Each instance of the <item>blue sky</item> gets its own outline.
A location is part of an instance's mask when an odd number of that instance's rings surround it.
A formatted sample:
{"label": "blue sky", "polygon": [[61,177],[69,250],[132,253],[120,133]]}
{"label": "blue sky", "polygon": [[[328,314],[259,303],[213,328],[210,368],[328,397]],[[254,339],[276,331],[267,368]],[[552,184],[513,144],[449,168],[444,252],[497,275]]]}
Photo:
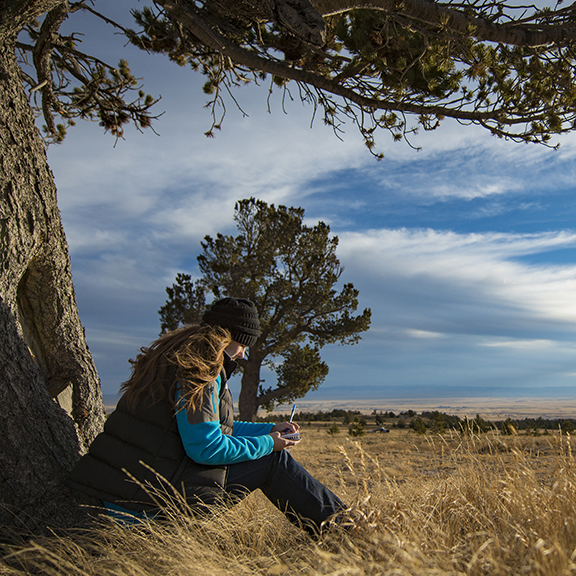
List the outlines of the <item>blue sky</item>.
{"label": "blue sky", "polygon": [[[360,290],[360,307],[372,308],[372,326],[357,346],[325,346],[323,354],[331,369],[324,385],[308,398],[393,399],[475,397],[498,398],[576,398],[576,209],[574,204],[576,136],[562,137],[560,151],[498,140],[476,127],[447,122],[438,130],[411,138],[418,151],[381,133],[376,142],[387,158],[378,163],[369,153],[351,124],[340,142],[319,120],[310,127],[312,110],[297,101],[289,102],[283,114],[280,93],[272,94],[270,114],[267,109],[268,86],[240,89],[236,95],[249,116],[243,117],[230,101],[222,130],[211,140],[202,135],[211,124],[201,75],[124,45],[124,41],[90,16],[71,17],[67,27],[86,30],[84,49],[113,64],[125,57],[149,94],[163,96],[156,109],[164,115],[153,125],[158,134],[128,129],[124,140],[116,142],[96,124],[79,123],[60,146],[50,146],[48,154],[59,192],[59,203],[71,253],[74,279],[81,318],[106,394],[113,394],[129,373],[128,360],[159,333],[158,309],[166,302],[165,289],[180,271],[197,275],[196,258],[205,234],[235,233],[232,218],[234,201],[253,196],[272,203],[303,207],[310,224],[323,219],[340,239],[338,254],[345,269],[342,279]],[[98,0],[95,6],[131,25],[127,9],[145,2]]]}

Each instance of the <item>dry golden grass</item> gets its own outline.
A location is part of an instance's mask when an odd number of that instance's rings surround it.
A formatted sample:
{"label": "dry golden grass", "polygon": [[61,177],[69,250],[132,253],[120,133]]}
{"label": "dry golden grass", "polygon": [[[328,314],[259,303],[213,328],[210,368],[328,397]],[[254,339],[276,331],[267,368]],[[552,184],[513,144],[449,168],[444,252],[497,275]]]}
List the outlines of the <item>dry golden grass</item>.
{"label": "dry golden grass", "polygon": [[330,437],[325,427],[303,426],[303,441],[292,454],[350,505],[351,528],[332,527],[317,543],[287,521],[257,492],[235,507],[208,518],[197,518],[175,509],[169,522],[152,522],[127,529],[105,518],[96,528],[81,534],[56,536],[6,550],[0,565],[0,575],[43,574],[57,576],[168,575],[172,576],[265,575],[395,576],[470,575],[560,575],[576,573],[576,463],[572,454],[572,439],[558,435],[505,437],[494,434],[466,437],[454,434],[418,436],[412,432],[395,430],[388,434],[368,435],[354,442],[343,433]]}

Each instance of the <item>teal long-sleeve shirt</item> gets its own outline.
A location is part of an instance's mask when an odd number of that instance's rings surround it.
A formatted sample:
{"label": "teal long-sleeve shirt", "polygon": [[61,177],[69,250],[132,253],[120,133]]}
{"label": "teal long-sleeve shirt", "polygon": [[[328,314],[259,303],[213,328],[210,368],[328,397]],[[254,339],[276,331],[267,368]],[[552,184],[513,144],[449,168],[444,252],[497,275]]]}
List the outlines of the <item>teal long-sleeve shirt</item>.
{"label": "teal long-sleeve shirt", "polygon": [[187,455],[197,463],[209,465],[225,465],[258,459],[269,454],[273,451],[274,442],[269,434],[274,424],[234,421],[232,436],[223,434],[220,427],[220,416],[219,412],[221,380],[219,375],[214,383],[206,387],[200,405],[193,411],[187,411],[183,406],[183,402],[179,388],[176,394],[176,401],[177,409],[176,416],[179,433]]}

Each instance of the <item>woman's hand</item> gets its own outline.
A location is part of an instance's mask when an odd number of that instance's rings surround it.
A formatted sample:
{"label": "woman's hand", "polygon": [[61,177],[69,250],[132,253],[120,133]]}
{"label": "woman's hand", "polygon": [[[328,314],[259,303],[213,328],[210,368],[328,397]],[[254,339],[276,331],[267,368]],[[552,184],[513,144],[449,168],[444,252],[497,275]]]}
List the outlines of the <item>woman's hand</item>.
{"label": "woman's hand", "polygon": [[299,425],[293,422],[284,422],[282,423],[276,424],[271,428],[271,432],[280,432],[281,434],[294,433],[299,431]]}
{"label": "woman's hand", "polygon": [[282,438],[281,431],[275,431],[268,434],[273,438],[274,444],[273,452],[280,451],[293,447],[300,441],[289,440],[291,439]]}

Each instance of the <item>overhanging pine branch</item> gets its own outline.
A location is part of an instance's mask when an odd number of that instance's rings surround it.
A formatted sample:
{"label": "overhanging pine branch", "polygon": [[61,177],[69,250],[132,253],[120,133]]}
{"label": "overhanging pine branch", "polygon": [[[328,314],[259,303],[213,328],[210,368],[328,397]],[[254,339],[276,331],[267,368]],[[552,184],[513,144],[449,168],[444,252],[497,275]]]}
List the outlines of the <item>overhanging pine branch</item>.
{"label": "overhanging pine branch", "polygon": [[499,24],[490,22],[484,19],[476,18],[429,0],[310,0],[321,15],[326,16],[346,12],[360,8],[385,11],[403,15],[424,22],[434,25],[442,24],[457,32],[468,34],[470,27],[474,28],[472,35],[479,40],[500,43],[522,47],[534,47],[567,42],[576,40],[576,27],[569,27],[563,22],[555,26],[534,24],[530,27],[526,26],[519,27],[512,24]]}
{"label": "overhanging pine branch", "polygon": [[[339,96],[359,106],[364,110],[371,111],[379,110],[405,112],[414,114],[425,115],[445,116],[464,121],[477,121],[501,120],[502,112],[498,109],[487,112],[453,109],[435,105],[420,105],[408,102],[389,102],[373,98],[367,98],[350,89],[335,83],[329,79],[306,71],[291,67],[284,63],[266,59],[240,47],[229,41],[213,27],[209,27],[189,8],[174,0],[158,0],[157,3],[162,6],[170,16],[180,23],[191,33],[207,45],[237,63],[252,69],[261,71],[284,78],[313,86],[320,90]],[[523,121],[535,120],[539,117],[531,116]]]}

